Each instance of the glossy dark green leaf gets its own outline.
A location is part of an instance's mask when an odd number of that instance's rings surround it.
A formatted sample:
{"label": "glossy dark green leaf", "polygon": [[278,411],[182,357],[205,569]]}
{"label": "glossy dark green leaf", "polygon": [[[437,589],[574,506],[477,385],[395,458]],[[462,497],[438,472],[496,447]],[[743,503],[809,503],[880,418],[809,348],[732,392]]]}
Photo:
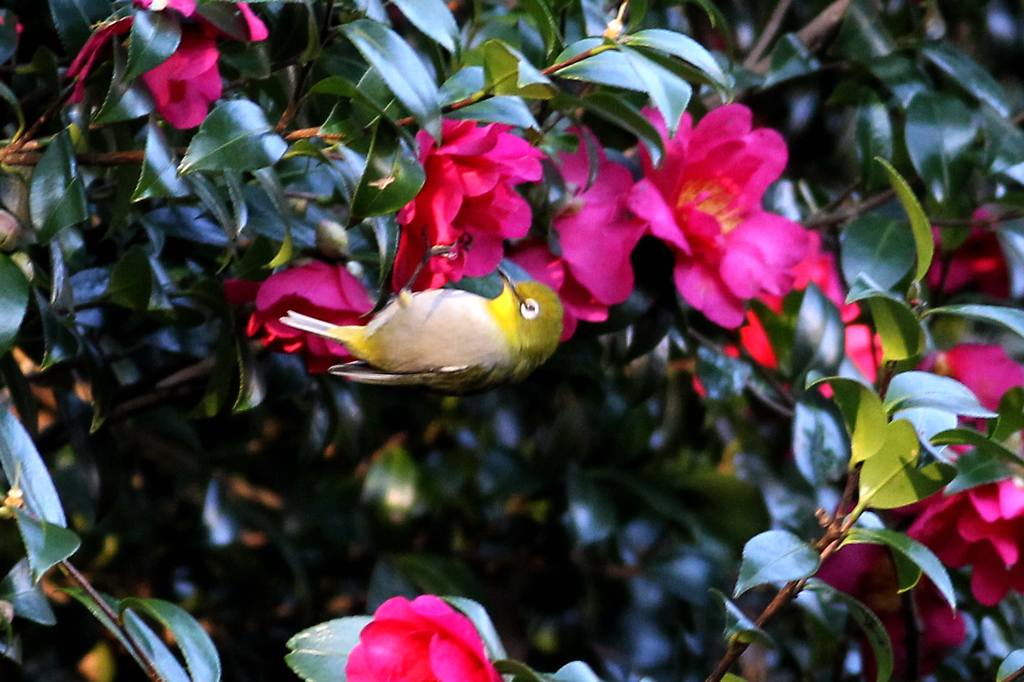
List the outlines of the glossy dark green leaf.
{"label": "glossy dark green leaf", "polygon": [[581,661],[573,661],[563,666],[557,671],[549,676],[553,682],[602,682],[602,680],[593,670],[589,665]]}
{"label": "glossy dark green leaf", "polygon": [[981,112],[982,128],[986,144],[986,156],[990,171],[1010,179],[1019,184],[1024,184],[1024,133],[1011,121],[987,108],[983,107]]}
{"label": "glossy dark green leaf", "polygon": [[549,55],[561,46],[562,41],[557,20],[552,11],[549,0],[522,0],[521,5],[538,29],[544,41],[545,50]]}
{"label": "glossy dark green leaf", "polygon": [[590,112],[603,119],[612,123],[633,134],[648,151],[655,166],[659,165],[664,151],[664,142],[658,131],[641,111],[625,100],[608,92],[598,92],[587,94],[581,101],[584,107]]}
{"label": "glossy dark green leaf", "polygon": [[697,374],[707,393],[707,398],[712,401],[726,400],[741,394],[746,386],[752,374],[752,370],[749,364],[707,348],[700,345],[698,352]]}
{"label": "glossy dark green leaf", "polygon": [[146,128],[146,139],[145,154],[139,178],[131,198],[132,202],[153,197],[183,197],[189,194],[188,185],[178,176],[177,160],[173,151],[168,144],[164,132],[156,122],[151,120]]}
{"label": "glossy dark green leaf", "polygon": [[867,301],[875,329],[881,338],[884,357],[889,360],[900,360],[915,357],[922,352],[924,344],[924,333],[917,316],[906,303],[889,292],[882,289],[867,276],[862,273],[852,284],[846,302]]}
{"label": "glossy dark green leaf", "polygon": [[433,78],[407,42],[389,29],[371,20],[362,19],[341,26],[341,30],[371,66],[375,68],[394,94],[424,129],[436,139],[440,139],[440,109],[438,89]]}
{"label": "glossy dark green leaf", "polygon": [[568,477],[568,522],[578,543],[582,545],[593,544],[605,540],[615,532],[616,518],[615,507],[611,497],[598,481],[577,470],[571,470]]}
{"label": "glossy dark green leaf", "polygon": [[932,439],[935,435],[956,427],[958,420],[957,414],[946,409],[928,406],[897,408],[892,415],[893,419],[903,419],[911,423],[918,435],[920,443],[933,455],[938,459],[948,463],[949,459],[946,446],[933,443]]}
{"label": "glossy dark green leaf", "polygon": [[498,632],[486,610],[482,605],[472,599],[456,596],[445,596],[443,599],[470,619],[484,643],[487,651],[488,657],[492,660],[505,658],[507,654]]}
{"label": "glossy dark green leaf", "polygon": [[792,370],[796,375],[809,370],[815,370],[824,374],[835,374],[845,354],[844,339],[845,328],[837,308],[815,284],[811,283],[805,290],[797,316],[792,353]]}
{"label": "glossy dark green leaf", "polygon": [[29,435],[5,402],[0,402],[0,464],[8,484],[12,487],[16,484],[23,491],[25,508],[34,515],[51,523],[60,526],[66,525],[65,515],[59,498],[47,468]]}
{"label": "glossy dark green leaf", "polygon": [[925,498],[940,489],[946,481],[943,473],[935,462],[918,470],[917,465],[921,445],[914,427],[908,421],[900,419],[889,424],[885,431],[886,438],[880,450],[865,461],[861,469],[858,506],[863,508],[889,509],[907,505]]}
{"label": "glossy dark green leaf", "polygon": [[976,304],[961,304],[930,309],[924,314],[929,315],[937,314],[957,316],[998,325],[1003,327],[1023,338],[1024,338],[1024,310],[1017,308]]}
{"label": "glossy dark green leaf", "polygon": [[20,268],[11,259],[8,255],[0,252],[0,355],[6,353],[13,344],[25,314],[28,302],[29,292],[29,284]]}
{"label": "glossy dark green leaf", "polygon": [[529,108],[521,98],[513,96],[495,96],[446,114],[447,118],[503,123],[521,128],[539,130],[540,127]]}
{"label": "glossy dark green leaf", "polygon": [[677,75],[637,51],[622,46],[619,52],[632,70],[634,78],[647,93],[655,107],[662,115],[670,134],[674,133],[692,95],[692,86]]}
{"label": "glossy dark green leaf", "polygon": [[142,311],[148,309],[153,287],[153,277],[148,258],[141,246],[134,246],[124,253],[113,268],[108,289],[108,296],[113,303],[135,310]]}
{"label": "glossy dark green leaf", "polygon": [[93,24],[108,17],[112,11],[110,0],[48,0],[50,15],[61,41],[70,54],[76,54],[91,34]]}
{"label": "glossy dark green leaf", "polygon": [[121,611],[124,628],[130,637],[138,646],[166,682],[200,682],[191,678],[165,643],[162,637],[154,632],[143,618],[131,610]]}
{"label": "glossy dark green leaf", "polygon": [[845,474],[851,454],[850,441],[840,416],[835,408],[831,408],[820,398],[810,394],[796,402],[792,431],[792,448],[794,460],[799,470],[807,481],[816,486],[839,480]]}
{"label": "glossy dark green leaf", "polygon": [[425,178],[424,171],[417,158],[416,152],[388,127],[378,125],[374,131],[365,167],[355,191],[351,204],[352,215],[359,217],[375,216],[396,212],[414,198],[423,186]]}
{"label": "glossy dark green leaf", "polygon": [[287,146],[283,139],[273,131],[261,107],[248,100],[237,99],[223,102],[208,115],[190,142],[179,169],[182,174],[205,170],[251,170],[272,165],[277,162],[286,151]]}
{"label": "glossy dark green leaf", "polygon": [[808,543],[789,531],[779,530],[768,530],[750,539],[743,548],[742,559],[733,597],[738,597],[753,587],[769,583],[786,582],[805,578],[817,571],[820,562],[818,552]]}
{"label": "glossy dark green leaf", "polygon": [[915,244],[912,232],[906,223],[889,219],[873,214],[867,214],[853,221],[844,228],[840,236],[840,261],[844,279],[848,282],[853,282],[862,274],[866,274],[882,289],[891,289],[900,282],[914,265],[916,258]]}
{"label": "glossy dark green leaf", "polygon": [[861,602],[849,595],[816,578],[812,578],[808,582],[805,589],[818,593],[830,600],[842,602],[847,607],[848,611],[860,627],[872,649],[874,655],[876,668],[876,682],[887,682],[891,679],[893,671],[893,653],[892,644],[885,626],[873,612]]}
{"label": "glossy dark green leaf", "polygon": [[509,95],[535,99],[548,99],[555,95],[556,90],[549,79],[532,65],[525,56],[504,42],[497,40],[489,40],[483,46],[485,87],[496,95]]}
{"label": "glossy dark green leaf", "polygon": [[983,407],[971,390],[958,381],[949,377],[921,371],[909,371],[896,374],[891,381],[886,395],[885,404],[888,410],[906,409],[916,407],[930,407],[944,410],[960,415],[979,418],[994,418],[998,414]]}
{"label": "glossy dark green leaf", "polygon": [[929,90],[931,86],[928,76],[919,66],[916,61],[901,54],[895,53],[871,60],[868,64],[869,71],[877,78],[895,95],[901,107],[905,110],[916,95]]}
{"label": "glossy dark green leaf", "polygon": [[969,110],[959,99],[942,93],[924,92],[915,96],[908,107],[904,135],[908,153],[915,169],[933,198],[940,203],[946,203],[953,194],[960,191],[970,169],[970,164],[966,154],[976,136],[977,131]]}
{"label": "glossy dark green leaf", "polygon": [[917,256],[917,265],[913,281],[919,281],[925,277],[932,261],[935,245],[930,222],[913,192],[907,182],[889,162],[877,156],[875,160],[885,169],[892,187],[904,209],[909,219]]}
{"label": "glossy dark green leaf", "polygon": [[80,546],[81,542],[77,535],[66,528],[40,520],[19,509],[16,513],[17,526],[24,546],[34,582],[38,583],[50,568],[74,554]]}
{"label": "glossy dark green leaf", "polygon": [[929,61],[947,74],[953,83],[963,88],[981,101],[995,109],[1003,117],[1009,116],[1012,110],[1002,87],[987,70],[948,42],[936,42],[922,46],[922,53]]}
{"label": "glossy dark green leaf", "polygon": [[84,187],[78,174],[73,151],[67,131],[62,131],[51,140],[32,174],[29,199],[32,223],[38,232],[39,241],[46,243],[62,229],[83,221],[88,217]]}
{"label": "glossy dark green leaf", "polygon": [[885,174],[874,161],[875,157],[891,158],[893,153],[893,128],[887,108],[873,91],[863,87],[857,106],[855,117],[855,134],[861,177],[866,187],[875,187],[885,181]]}
{"label": "glossy dark green leaf", "polygon": [[508,679],[512,682],[549,682],[544,675],[534,670],[528,665],[520,661],[508,659],[502,659],[494,661],[495,669],[503,675],[503,679]]}
{"label": "glossy dark green leaf", "polygon": [[980,448],[976,448],[958,456],[954,463],[956,473],[954,477],[945,487],[945,495],[953,495],[979,486],[985,485],[1010,478],[1015,472],[1014,468],[1003,458]]}
{"label": "glossy dark green leaf", "polygon": [[895,48],[895,42],[889,33],[881,15],[880,8],[874,3],[867,0],[854,0],[847,7],[842,24],[830,51],[862,62],[873,57],[881,57],[890,54]]}
{"label": "glossy dark green leaf", "polygon": [[166,61],[176,50],[181,40],[181,29],[177,15],[173,12],[137,9],[134,13],[129,45],[127,67],[123,77],[127,80],[133,80],[143,73],[152,69]]}
{"label": "glossy dark green leaf", "polygon": [[[611,86],[642,92],[646,92],[644,83],[638,80],[632,67],[621,51],[609,49],[599,52],[583,60],[567,66],[555,72],[558,77]],[[557,59],[561,62],[573,55],[573,51],[581,51],[580,47],[591,49],[602,46],[602,41],[596,38],[581,41],[582,45],[569,46]]]}
{"label": "glossy dark green leaf", "polygon": [[1001,442],[1007,441],[1024,428],[1024,387],[1014,387],[1008,391],[1001,397],[998,407],[999,416],[991,430],[991,437],[994,441]]}
{"label": "glossy dark green leaf", "polygon": [[209,635],[189,613],[171,602],[152,598],[127,598],[120,601],[120,613],[131,610],[149,617],[158,622],[172,634],[185,659],[191,678],[194,682],[219,682],[221,675],[221,665],[217,651]]}
{"label": "glossy dark green leaf", "polygon": [[796,34],[788,33],[781,36],[771,54],[770,67],[762,87],[767,88],[785,81],[807,75],[816,71],[820,68],[820,63],[800,40]]}
{"label": "glossy dark green leaf", "polygon": [[724,594],[718,590],[713,588],[709,591],[718,599],[723,606],[725,615],[725,622],[724,635],[727,643],[737,642],[746,644],[757,643],[763,646],[775,648],[776,644],[769,634],[757,626],[748,616]]}
{"label": "glossy dark green leaf", "polygon": [[695,40],[683,34],[663,29],[645,29],[629,35],[622,41],[627,45],[653,49],[683,60],[700,70],[721,90],[728,91],[732,85],[731,80],[708,50]]}
{"label": "glossy dark green leaf", "polygon": [[996,674],[996,682],[1004,682],[1016,673],[1024,669],[1024,649],[1016,649],[1008,654],[1001,663]]}
{"label": "glossy dark green leaf", "polygon": [[345,679],[345,668],[350,651],[359,643],[359,634],[365,626],[371,622],[373,618],[366,616],[355,616],[328,621],[301,631],[288,640],[287,645],[289,652],[285,657],[285,662],[299,677],[310,682],[335,682]]}
{"label": "glossy dark green leaf", "polygon": [[149,90],[144,84],[125,78],[126,60],[125,49],[117,42],[112,44],[113,66],[110,83],[105,97],[93,119],[96,124],[108,124],[132,120],[146,115],[154,110],[154,102]]}
{"label": "glossy dark green leaf", "polygon": [[458,28],[452,14],[444,0],[393,0],[394,4],[416,28],[444,47],[449,52],[454,52],[458,35]]}
{"label": "glossy dark green leaf", "polygon": [[27,559],[21,559],[0,583],[0,601],[10,602],[16,616],[44,625],[53,625],[57,622],[55,616],[44,593],[33,581],[29,564]]}
{"label": "glossy dark green leaf", "polygon": [[929,578],[952,609],[956,610],[956,596],[952,582],[946,569],[934,553],[922,544],[903,533],[886,529],[853,528],[848,534],[843,544],[854,544],[863,543],[884,545],[914,564]]}
{"label": "glossy dark green leaf", "polygon": [[267,393],[266,382],[262,365],[258,362],[251,348],[240,340],[237,340],[235,352],[238,372],[238,389],[235,401],[231,409],[232,415],[254,409],[262,403]]}

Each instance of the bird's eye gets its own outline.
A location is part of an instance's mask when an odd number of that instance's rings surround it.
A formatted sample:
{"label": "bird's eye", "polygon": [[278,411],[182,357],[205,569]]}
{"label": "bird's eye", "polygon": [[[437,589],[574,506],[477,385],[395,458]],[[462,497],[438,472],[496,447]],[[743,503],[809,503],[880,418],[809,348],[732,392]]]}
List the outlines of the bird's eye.
{"label": "bird's eye", "polygon": [[540,305],[533,299],[526,299],[521,303],[520,310],[523,318],[529,320],[535,319],[540,314]]}

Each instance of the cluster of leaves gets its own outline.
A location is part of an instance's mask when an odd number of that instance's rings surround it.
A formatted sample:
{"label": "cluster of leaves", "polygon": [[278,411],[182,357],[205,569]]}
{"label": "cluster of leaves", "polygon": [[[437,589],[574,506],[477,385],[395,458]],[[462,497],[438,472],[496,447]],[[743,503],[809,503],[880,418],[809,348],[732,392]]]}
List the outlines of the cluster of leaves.
{"label": "cluster of leaves", "polygon": [[[589,0],[446,3],[430,0],[269,3],[257,6],[271,34],[266,42],[221,45],[225,95],[194,132],[166,127],[137,76],[175,51],[177,24],[157,11],[110,0],[49,0],[49,14],[28,5],[0,12],[4,148],[0,147],[0,365],[7,403],[0,410],[0,463],[9,488],[0,559],[13,567],[0,586],[2,674],[54,680],[76,667],[100,680],[135,662],[160,680],[278,679],[288,666],[310,680],[336,679],[366,614],[392,595],[445,594],[478,625],[502,672],[522,680],[689,679],[707,675],[722,654],[758,642],[768,668],[823,680],[861,671],[850,615],[872,645],[880,679],[892,669],[891,643],[870,608],[812,576],[844,542],[890,547],[903,589],[912,589],[924,574],[971,619],[970,641],[943,663],[951,676],[1013,675],[1022,645],[1019,596],[990,611],[972,607],[964,582],[883,513],[939,491],[963,491],[1022,471],[1012,439],[1024,422],[1022,392],[1010,392],[993,413],[959,382],[916,368],[926,352],[963,338],[988,338],[1020,347],[1024,313],[1007,302],[929,291],[925,274],[965,239],[971,210],[993,204],[1016,297],[1024,288],[1024,136],[1017,126],[1020,34],[987,37],[986,26],[1019,26],[1021,18],[1000,2],[984,7],[910,3],[881,12],[871,1],[795,3],[765,47],[750,50],[776,5],[633,0],[617,25],[618,4]],[[569,125],[584,124],[634,168],[636,144],[660,159],[663,140],[640,110],[649,103],[670,122],[738,97],[789,138],[792,163],[770,196],[771,208],[822,232],[826,246],[837,248],[851,303],[860,301],[883,346],[878,384],[866,381],[847,359],[840,311],[815,285],[788,295],[779,313],[756,307],[780,366],[774,371],[724,350],[736,339],[679,304],[666,251],[645,240],[634,254],[637,291],[602,324],[584,328],[527,384],[460,401],[405,389],[381,390],[308,375],[297,358],[254,348],[221,291],[224,278],[259,279],[306,255],[346,261],[385,295],[398,237],[395,214],[424,184],[413,132],[438,134],[442,116],[508,123],[547,153],[567,149]],[[68,106],[63,69],[102,20],[132,15],[127,51],[116,45],[90,76],[84,102]],[[565,192],[554,173],[528,195],[542,232]],[[773,593],[752,588],[772,584],[802,595],[767,631],[754,622]],[[207,1],[197,11],[223,25],[231,7]],[[823,532],[814,515],[819,506],[837,514]],[[961,417],[988,420],[984,431],[959,427]],[[303,629],[330,618],[327,638]],[[943,222],[941,250],[930,225]],[[954,460],[949,445],[971,447]]]}

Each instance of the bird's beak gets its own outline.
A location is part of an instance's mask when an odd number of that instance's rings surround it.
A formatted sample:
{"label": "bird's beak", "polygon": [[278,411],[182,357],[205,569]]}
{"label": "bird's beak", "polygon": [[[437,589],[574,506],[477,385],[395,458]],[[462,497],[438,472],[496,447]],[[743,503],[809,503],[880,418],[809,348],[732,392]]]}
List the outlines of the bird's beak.
{"label": "bird's beak", "polygon": [[496,271],[509,288],[515,298],[522,304],[523,300],[519,293],[515,283],[509,274],[509,273],[499,266]]}

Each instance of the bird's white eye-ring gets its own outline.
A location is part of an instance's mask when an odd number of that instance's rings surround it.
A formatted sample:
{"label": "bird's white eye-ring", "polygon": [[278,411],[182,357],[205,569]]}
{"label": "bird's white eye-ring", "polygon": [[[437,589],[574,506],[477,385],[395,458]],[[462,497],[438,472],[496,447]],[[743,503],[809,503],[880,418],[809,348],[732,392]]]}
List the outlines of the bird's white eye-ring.
{"label": "bird's white eye-ring", "polygon": [[520,311],[523,318],[529,320],[535,319],[540,314],[540,305],[533,299],[525,299],[521,304]]}

